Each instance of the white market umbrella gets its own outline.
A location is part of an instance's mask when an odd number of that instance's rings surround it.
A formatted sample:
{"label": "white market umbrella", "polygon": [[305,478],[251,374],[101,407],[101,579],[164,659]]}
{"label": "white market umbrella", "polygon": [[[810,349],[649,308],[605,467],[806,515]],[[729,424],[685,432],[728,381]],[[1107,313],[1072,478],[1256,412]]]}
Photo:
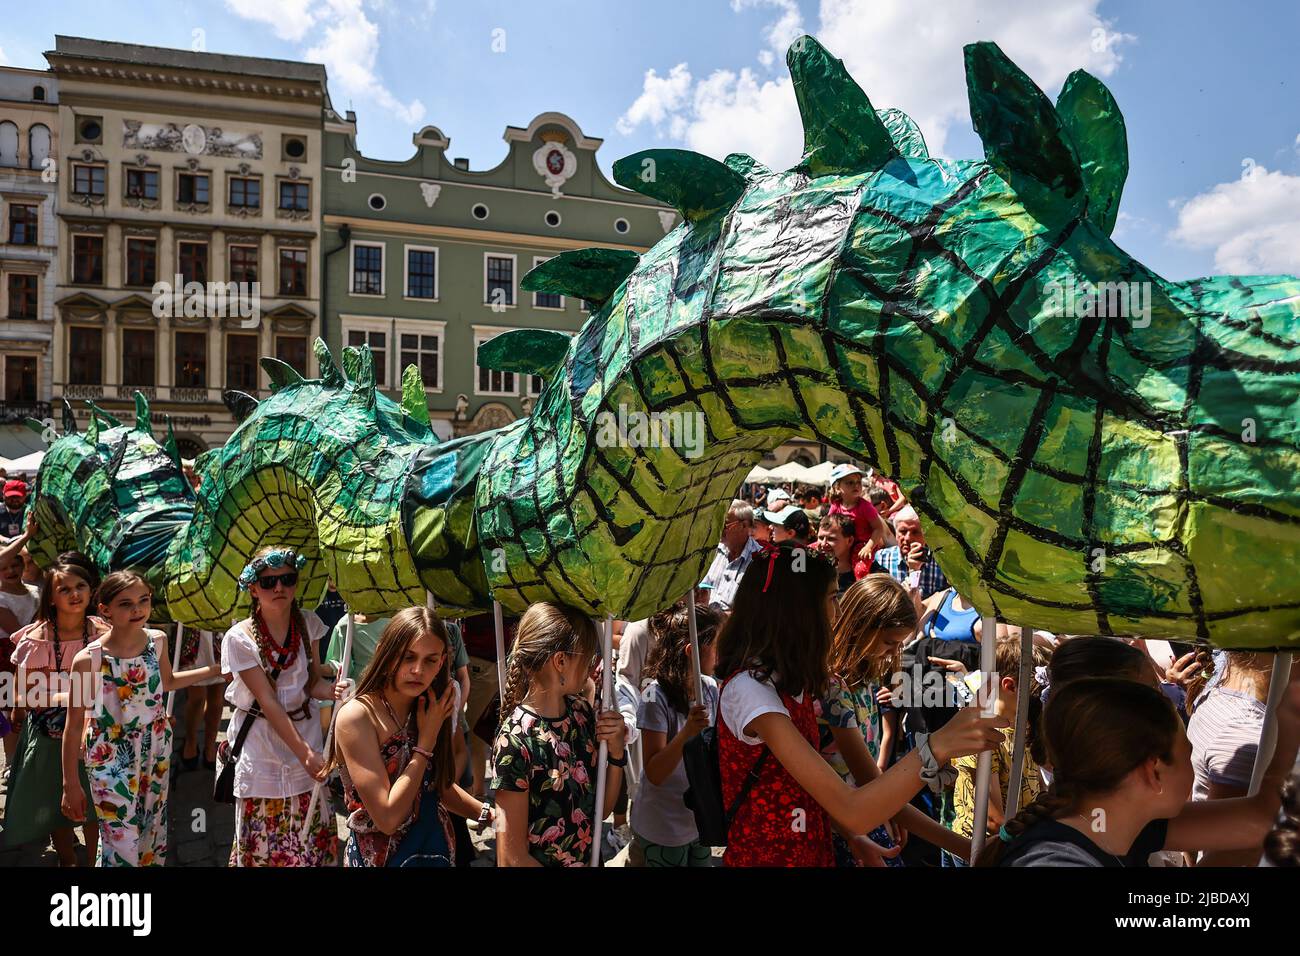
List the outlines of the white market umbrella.
{"label": "white market umbrella", "polygon": [[760,466],[755,466],[747,476],[744,482],[755,483],[764,483],[770,481],[770,472],[766,469]]}
{"label": "white market umbrella", "polygon": [[795,461],[790,461],[774,469],[769,470],[769,480],[791,483],[812,483],[808,478],[809,469]]}
{"label": "white market umbrella", "polygon": [[11,475],[16,472],[29,472],[34,473],[38,471],[45,452],[41,451],[36,451],[20,458],[4,461],[0,460],[0,466],[4,467]]}
{"label": "white market umbrella", "polygon": [[834,462],[826,461],[807,470],[806,482],[818,486],[824,486],[830,484],[830,475],[835,466]]}

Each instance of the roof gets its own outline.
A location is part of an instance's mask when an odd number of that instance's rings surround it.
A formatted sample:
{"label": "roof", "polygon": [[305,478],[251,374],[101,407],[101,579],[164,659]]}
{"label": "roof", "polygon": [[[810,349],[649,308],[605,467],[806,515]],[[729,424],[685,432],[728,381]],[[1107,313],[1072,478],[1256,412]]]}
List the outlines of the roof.
{"label": "roof", "polygon": [[54,54],[69,57],[131,64],[207,70],[213,72],[296,80],[326,84],[327,74],[324,65],[277,59],[204,52],[57,35]]}

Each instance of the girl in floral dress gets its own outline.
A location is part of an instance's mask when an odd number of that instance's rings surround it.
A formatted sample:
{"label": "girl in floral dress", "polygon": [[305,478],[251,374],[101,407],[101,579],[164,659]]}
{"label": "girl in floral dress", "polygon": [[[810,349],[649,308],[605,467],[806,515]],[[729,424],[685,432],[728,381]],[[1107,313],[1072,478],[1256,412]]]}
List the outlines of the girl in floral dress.
{"label": "girl in floral dress", "polygon": [[336,752],[330,756],[338,761],[351,833],[345,851],[345,864],[350,867],[447,867],[455,864],[455,844],[447,811],[485,822],[491,818],[487,805],[473,798],[454,783],[453,741],[460,708],[459,686],[451,679],[449,645],[445,626],[428,608],[414,607],[399,612],[388,622],[359,681],[356,696],[340,709],[335,728]]}
{"label": "girl in floral dress", "polygon": [[[533,604],[521,618],[509,660],[501,713],[505,715],[493,752],[497,853],[499,866],[586,866],[590,858],[596,812],[603,817],[614,809],[622,779],[626,725],[620,712],[612,709],[598,714],[586,693],[599,650],[595,624],[577,611],[548,603]],[[595,797],[599,742],[609,746],[604,807],[597,811]]]}
{"label": "girl in floral dress", "polygon": [[[864,834],[895,815],[923,785],[921,755],[914,751],[868,785],[852,788],[821,757],[814,700],[827,687],[832,620],[836,615],[837,584],[834,566],[818,554],[785,543],[755,554],[739,585],[730,615],[719,637],[716,673],[723,676],[719,708],[718,743],[724,807],[736,804],[751,775],[756,776],[731,822],[724,866],[833,866],[832,823],[848,834]],[[987,749],[1001,741],[1005,718],[982,718],[978,708],[967,708],[929,738],[936,771],[954,757]]]}
{"label": "girl in floral dress", "polygon": [[145,628],[152,610],[152,590],[140,575],[125,570],[108,575],[97,592],[98,610],[112,630],[77,654],[72,664],[73,686],[99,687],[84,737],[79,733],[85,720],[88,701],[75,695],[69,706],[68,729],[63,738],[63,812],[73,820],[86,816],[86,794],[76,773],[84,740],[85,765],[100,831],[99,866],[161,866],[166,863],[167,807],[172,733],[165,709],[165,694],[220,673],[216,665],[172,674],[164,632]]}

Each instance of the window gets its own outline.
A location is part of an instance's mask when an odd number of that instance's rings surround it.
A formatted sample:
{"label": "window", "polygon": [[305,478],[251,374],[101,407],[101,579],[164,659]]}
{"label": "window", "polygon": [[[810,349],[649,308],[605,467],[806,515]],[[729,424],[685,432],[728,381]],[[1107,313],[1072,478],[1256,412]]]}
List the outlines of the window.
{"label": "window", "polygon": [[32,94],[34,101],[44,101],[46,97],[46,93],[44,87],[40,86],[34,86]]}
{"label": "window", "polygon": [[407,247],[406,297],[412,298],[437,299],[437,251],[433,249]]}
{"label": "window", "polygon": [[49,156],[51,145],[51,135],[49,129],[42,124],[36,124],[29,129],[29,169],[43,169]]}
{"label": "window", "polygon": [[362,295],[383,295],[383,268],[384,246],[380,244],[371,244],[353,243],[353,269],[351,293]]}
{"label": "window", "polygon": [[73,240],[73,270],[72,281],[77,284],[103,285],[103,254],[104,238],[98,235],[74,235]]}
{"label": "window", "polygon": [[624,218],[619,218],[614,221],[614,226],[617,232],[625,234],[629,231],[630,225],[628,221]]}
{"label": "window", "polygon": [[105,194],[105,168],[101,166],[95,166],[83,164],[73,164],[73,195],[102,198]]}
{"label": "window", "polygon": [[182,388],[207,388],[207,337],[204,333],[188,332],[176,332],[174,337],[175,369],[173,385]]}
{"label": "window", "polygon": [[37,360],[35,355],[6,355],[5,360],[4,378],[5,384],[5,402],[10,403],[33,403],[37,401]]}
{"label": "window", "polygon": [[16,245],[34,245],[38,242],[37,228],[38,212],[36,206],[16,203],[10,203],[9,208],[9,243]]}
{"label": "window", "polygon": [[307,338],[300,336],[277,336],[275,348],[276,352],[276,358],[293,368],[306,378],[307,372]]}
{"label": "window", "polygon": [[280,295],[303,296],[307,295],[307,249],[281,247],[279,251],[279,291]]}
{"label": "window", "polygon": [[536,397],[540,395],[544,384],[542,377],[537,375],[529,375],[526,379],[526,394],[530,397]]}
{"label": "window", "polygon": [[553,228],[558,227],[562,221],[561,215],[556,211],[552,210],[545,213],[544,220],[546,225]]}
{"label": "window", "polygon": [[0,122],[0,166],[16,167],[18,163],[19,141],[19,131],[16,124],[10,121]]}
{"label": "window", "polygon": [[254,394],[257,388],[258,350],[258,336],[243,334],[227,334],[226,339],[226,388],[239,390]]}
{"label": "window", "polygon": [[496,306],[511,306],[515,305],[514,290],[514,273],[515,257],[489,254],[485,256],[485,291],[484,298],[485,304]]}
{"label": "window", "polygon": [[258,247],[254,245],[232,245],[228,247],[229,263],[229,279],[234,282],[251,284],[258,281]]}
{"label": "window", "polygon": [[209,193],[209,176],[205,173],[179,173],[177,180],[177,195],[176,200],[178,204],[186,204],[205,205],[210,202]]}
{"label": "window", "polygon": [[156,335],[152,329],[128,329],[122,329],[122,384],[129,386],[155,386],[156,346]]}
{"label": "window", "polygon": [[159,199],[159,174],[157,170],[151,169],[135,169],[127,168],[126,173],[126,197],[134,199],[155,200]]}
{"label": "window", "polygon": [[[557,293],[533,293],[533,304],[534,308],[553,309],[564,309],[565,305],[563,296]],[[549,260],[545,257],[535,257],[533,261],[534,269]]]}
{"label": "window", "polygon": [[208,279],[208,244],[201,242],[183,242],[178,242],[178,270],[185,283],[192,282],[206,283]]}
{"label": "window", "polygon": [[368,344],[372,352],[377,386],[388,387],[387,364],[387,332],[363,329],[352,329],[347,331],[347,345],[351,347],[360,347]]}
{"label": "window", "polygon": [[307,149],[305,140],[299,137],[289,136],[285,136],[282,142],[282,148],[284,157],[290,160],[299,161],[305,158]]}
{"label": "window", "polygon": [[479,220],[486,220],[491,212],[485,204],[479,203],[472,206],[472,215]]}
{"label": "window", "polygon": [[157,279],[157,240],[149,238],[127,238],[126,243],[126,286],[153,286]]}
{"label": "window", "polygon": [[279,210],[307,211],[310,209],[310,183],[305,183],[281,181],[279,185]]}
{"label": "window", "polygon": [[493,338],[498,332],[478,332],[475,336],[474,348],[477,373],[476,394],[481,395],[517,395],[517,388],[515,373],[492,370],[477,366],[478,347]]}
{"label": "window", "polygon": [[368,204],[371,209],[377,211],[382,211],[386,206],[386,198],[381,194],[376,193],[368,196]]}
{"label": "window", "polygon": [[401,332],[399,336],[400,354],[399,367],[403,369],[410,365],[415,365],[420,371],[424,386],[428,389],[441,388],[439,372],[440,368],[440,335],[411,332]]}
{"label": "window", "polygon": [[77,130],[77,141],[85,143],[99,143],[102,138],[102,126],[98,117],[87,117],[80,120]]}
{"label": "window", "polygon": [[38,319],[37,308],[38,304],[37,285],[37,276],[28,274],[19,274],[11,273],[8,277],[8,318],[13,319]]}
{"label": "window", "polygon": [[73,326],[68,328],[69,338],[69,384],[92,385],[102,385],[102,361],[103,339],[102,330],[98,328]]}
{"label": "window", "polygon": [[229,206],[246,209],[259,209],[261,204],[260,193],[261,181],[256,178],[232,177],[229,181]]}

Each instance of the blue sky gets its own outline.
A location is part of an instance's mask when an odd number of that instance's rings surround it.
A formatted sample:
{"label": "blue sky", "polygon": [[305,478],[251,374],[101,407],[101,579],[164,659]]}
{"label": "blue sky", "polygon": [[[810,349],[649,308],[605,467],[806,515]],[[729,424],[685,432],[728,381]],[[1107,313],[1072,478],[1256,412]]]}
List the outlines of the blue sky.
{"label": "blue sky", "polygon": [[1163,0],[664,0],[649,3],[604,0],[145,0],[127,5],[84,0],[47,0],[7,23],[0,41],[0,61],[39,68],[56,32],[190,49],[198,36],[208,51],[325,61],[335,106],[357,110],[362,151],[385,160],[410,156],[412,133],[425,123],[439,126],[475,170],[496,165],[505,153],[501,132],[549,109],[571,114],[588,135],[602,137],[601,166],[646,146],[688,146],[718,156],[741,148],[772,164],[793,162],[801,138],[782,56],[789,40],[803,31],[817,35],[846,64],[878,107],[900,106],[917,118],[935,154],[970,158],[983,152],[969,125],[961,66],[962,44],[992,38],[1054,98],[1068,72],[1081,65],[1104,79],[1120,103],[1128,124],[1131,166],[1116,238],[1127,250],[1170,279],[1223,272],[1300,272],[1300,77],[1295,76],[1294,39],[1300,32],[1300,6],[1289,0],[1235,3]]}

